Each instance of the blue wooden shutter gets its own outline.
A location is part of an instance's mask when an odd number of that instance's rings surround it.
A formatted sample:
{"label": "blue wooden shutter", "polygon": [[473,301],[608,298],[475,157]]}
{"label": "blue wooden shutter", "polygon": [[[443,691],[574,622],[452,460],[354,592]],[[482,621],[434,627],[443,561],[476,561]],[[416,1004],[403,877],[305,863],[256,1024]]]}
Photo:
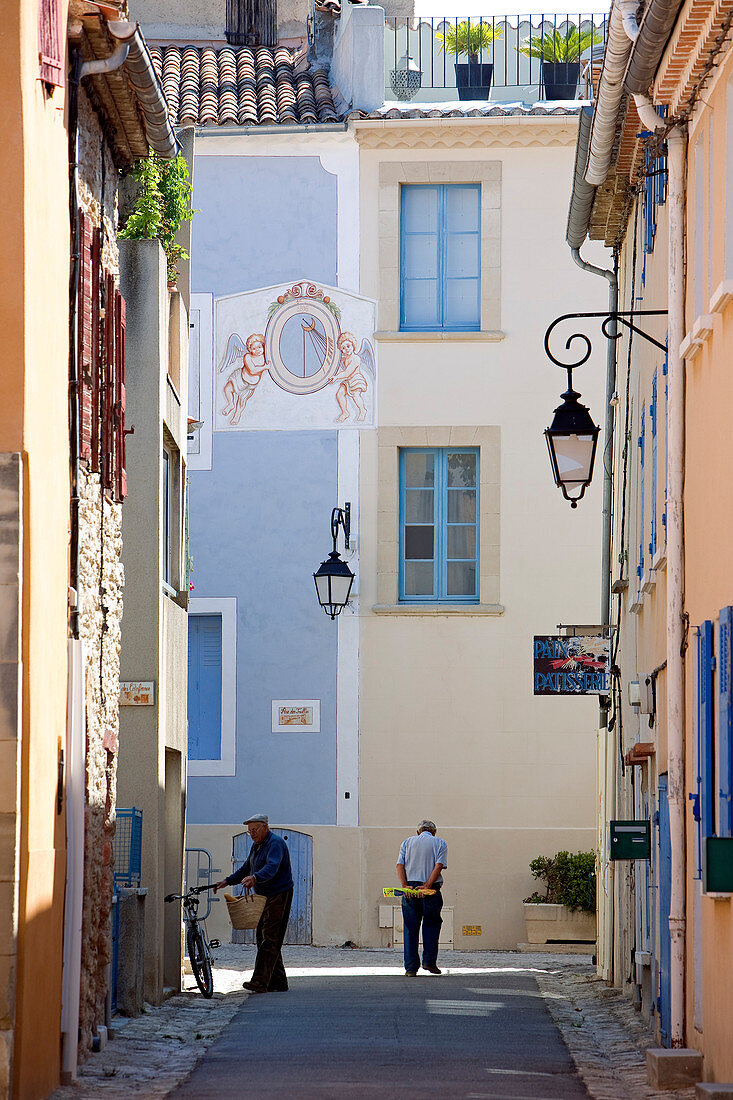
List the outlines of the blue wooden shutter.
{"label": "blue wooden shutter", "polygon": [[220,615],[189,615],[188,710],[189,736],[189,760],[216,760],[221,758],[221,703],[222,681],[222,627]]}
{"label": "blue wooden shutter", "polygon": [[714,776],[713,731],[712,667],[713,625],[709,619],[702,623],[700,630],[698,675],[698,717],[699,739],[700,805],[702,836],[707,837],[713,835],[714,827]]}
{"label": "blue wooden shutter", "polygon": [[640,586],[643,578],[644,564],[645,505],[645,408],[642,407],[641,416],[640,435],[638,441],[640,460],[640,474],[639,497],[640,516],[639,531],[639,555],[637,571]]}
{"label": "blue wooden shutter", "polygon": [[733,836],[733,806],[732,802],[733,788],[733,703],[731,696],[731,645],[733,641],[733,607],[729,606],[720,610],[719,623],[719,665],[718,678],[719,700],[719,777],[720,781],[719,802],[720,836]]}
{"label": "blue wooden shutter", "polygon": [[658,412],[657,397],[657,371],[654,372],[652,387],[652,401],[650,407],[650,415],[652,439],[652,456],[650,518],[651,522],[651,536],[649,546],[650,568],[653,564],[657,549],[657,486],[658,464],[658,447],[657,442],[658,438],[657,427]]}

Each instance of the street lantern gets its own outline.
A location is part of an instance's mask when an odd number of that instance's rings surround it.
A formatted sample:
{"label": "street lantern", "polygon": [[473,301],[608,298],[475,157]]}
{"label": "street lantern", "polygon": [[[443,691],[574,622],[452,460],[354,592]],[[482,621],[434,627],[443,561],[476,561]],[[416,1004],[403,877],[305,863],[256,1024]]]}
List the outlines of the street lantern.
{"label": "street lantern", "polygon": [[346,502],[344,509],[334,508],[331,519],[331,532],[333,540],[333,548],[327,560],[322,562],[317,572],[313,574],[319,603],[333,621],[347,604],[355,576],[346,562],[341,559],[336,549],[338,528],[343,526],[345,549],[349,550],[350,520],[350,503]]}
{"label": "street lantern", "polygon": [[568,368],[568,389],[562,396],[563,404],[557,407],[552,424],[545,432],[555,484],[561,489],[566,500],[570,502],[572,508],[576,508],[592,478],[596,446],[600,428],[594,424],[587,407],[579,403],[578,399],[581,395],[572,389],[572,371]]}

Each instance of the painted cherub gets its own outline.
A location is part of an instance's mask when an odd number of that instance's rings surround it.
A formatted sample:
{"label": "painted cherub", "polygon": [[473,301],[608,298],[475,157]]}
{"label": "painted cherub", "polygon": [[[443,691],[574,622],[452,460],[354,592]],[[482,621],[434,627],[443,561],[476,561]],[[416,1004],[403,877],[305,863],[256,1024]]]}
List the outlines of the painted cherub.
{"label": "painted cherub", "polygon": [[336,419],[336,423],[348,420],[350,416],[348,400],[350,397],[357,409],[357,422],[363,422],[368,414],[364,398],[369,385],[364,371],[374,376],[374,361],[372,349],[368,340],[364,339],[357,353],[357,339],[351,332],[343,331],[338,338],[337,347],[340,353],[340,362],[337,372],[328,382],[337,384],[336,399],[341,413]]}
{"label": "painted cherub", "polygon": [[229,376],[224,386],[226,404],[222,412],[232,426],[238,425],[245,407],[253,394],[264,372],[269,369],[265,358],[264,335],[259,333],[251,334],[244,343],[237,333],[233,333],[229,339],[226,356],[220,372],[225,371],[241,359],[241,364]]}

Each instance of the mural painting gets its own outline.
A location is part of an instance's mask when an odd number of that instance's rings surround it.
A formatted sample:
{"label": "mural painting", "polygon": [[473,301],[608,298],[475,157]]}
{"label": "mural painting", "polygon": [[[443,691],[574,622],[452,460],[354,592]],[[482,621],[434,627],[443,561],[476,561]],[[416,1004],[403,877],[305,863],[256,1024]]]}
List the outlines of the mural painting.
{"label": "mural painting", "polygon": [[257,428],[288,428],[371,427],[374,423],[376,391],[376,368],[373,341],[375,302],[305,280],[296,283],[216,299],[216,362],[214,382],[214,428],[218,431]]}

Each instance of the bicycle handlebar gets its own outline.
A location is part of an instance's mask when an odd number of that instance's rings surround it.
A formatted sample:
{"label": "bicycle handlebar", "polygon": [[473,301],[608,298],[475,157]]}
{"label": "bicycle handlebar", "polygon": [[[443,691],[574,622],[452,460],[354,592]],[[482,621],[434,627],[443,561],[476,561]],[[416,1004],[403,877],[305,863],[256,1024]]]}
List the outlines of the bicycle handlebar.
{"label": "bicycle handlebar", "polygon": [[164,897],[164,902],[168,903],[177,900],[183,900],[192,895],[197,895],[205,891],[213,888],[214,884],[213,883],[195,887],[191,887],[185,895],[169,894]]}

